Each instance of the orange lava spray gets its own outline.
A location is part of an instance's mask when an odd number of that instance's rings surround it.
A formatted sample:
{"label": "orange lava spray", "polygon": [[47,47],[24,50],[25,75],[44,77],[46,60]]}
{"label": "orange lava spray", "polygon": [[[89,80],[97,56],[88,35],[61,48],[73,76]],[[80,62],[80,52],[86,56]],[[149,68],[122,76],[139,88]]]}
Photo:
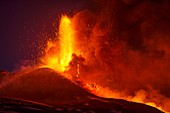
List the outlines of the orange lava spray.
{"label": "orange lava spray", "polygon": [[45,56],[42,60],[43,64],[44,63],[43,67],[47,67],[55,70],[59,72],[64,72],[69,64],[70,60],[71,62],[73,52],[74,50],[74,31],[73,26],[70,19],[66,16],[62,16],[60,23],[59,30],[59,40],[55,42],[49,41],[48,41],[46,50],[45,51]]}

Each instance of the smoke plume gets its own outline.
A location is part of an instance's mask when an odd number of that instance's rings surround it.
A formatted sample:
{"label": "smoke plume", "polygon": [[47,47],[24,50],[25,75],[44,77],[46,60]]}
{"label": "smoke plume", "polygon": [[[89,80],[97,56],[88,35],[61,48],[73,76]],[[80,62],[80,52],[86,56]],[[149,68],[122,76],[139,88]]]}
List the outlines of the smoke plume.
{"label": "smoke plume", "polygon": [[120,92],[135,98],[140,95],[140,97],[142,96],[143,101],[156,103],[159,107],[161,105],[165,110],[170,111],[169,107],[170,99],[170,75],[170,30],[170,2],[167,0],[94,0],[92,5],[87,9],[83,11],[76,13],[73,17],[73,21],[75,21],[75,27],[77,30],[76,34],[77,36],[77,45],[80,49],[82,54],[85,59],[81,64],[82,68],[80,67],[81,71],[80,78],[91,83],[99,84],[103,87]]}

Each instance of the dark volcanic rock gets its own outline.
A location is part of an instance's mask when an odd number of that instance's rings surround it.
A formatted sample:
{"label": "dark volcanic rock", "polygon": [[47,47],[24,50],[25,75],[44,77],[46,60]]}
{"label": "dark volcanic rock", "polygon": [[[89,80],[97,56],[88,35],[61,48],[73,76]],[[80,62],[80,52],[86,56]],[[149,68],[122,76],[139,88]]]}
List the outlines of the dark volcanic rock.
{"label": "dark volcanic rock", "polygon": [[34,100],[39,102],[48,103],[55,105],[58,104],[62,104],[70,102],[76,102],[80,100],[85,100],[89,97],[87,96],[94,96],[69,80],[65,78],[61,75],[50,69],[42,68],[43,69],[38,69],[31,72],[25,75],[20,76],[20,77],[13,80],[5,86],[0,89],[0,95],[3,96],[19,98],[21,98],[29,100]]}
{"label": "dark volcanic rock", "polygon": [[[13,111],[18,112],[22,112],[28,108],[30,110],[38,112],[43,112],[47,111],[52,112],[60,112],[67,113],[65,112],[74,113],[84,112],[93,113],[111,113],[109,112],[116,113],[162,113],[162,112],[152,107],[145,105],[126,101],[117,99],[107,99],[99,97],[96,96],[88,92],[84,89],[75,84],[69,80],[65,78],[56,72],[50,69],[42,68],[44,69],[38,69],[31,72],[27,74],[17,77],[17,75],[12,78],[9,78],[10,82],[2,87],[0,89],[0,96],[3,97],[18,98],[24,100],[30,100],[36,102],[43,103],[54,106],[56,108],[48,108],[44,106],[37,105],[32,103],[28,104],[27,102],[22,101],[22,102],[11,99],[3,99],[5,98],[0,99],[0,111],[4,112],[6,110],[8,111],[12,109]],[[42,110],[36,111],[40,108],[39,107],[44,110]],[[30,105],[27,107],[22,107],[26,105]],[[31,106],[35,106],[36,107],[31,107]]]}
{"label": "dark volcanic rock", "polygon": [[53,113],[57,111],[55,108],[45,105],[38,104],[30,102],[19,100],[7,98],[0,98],[0,113],[34,113],[32,112],[37,113]]}

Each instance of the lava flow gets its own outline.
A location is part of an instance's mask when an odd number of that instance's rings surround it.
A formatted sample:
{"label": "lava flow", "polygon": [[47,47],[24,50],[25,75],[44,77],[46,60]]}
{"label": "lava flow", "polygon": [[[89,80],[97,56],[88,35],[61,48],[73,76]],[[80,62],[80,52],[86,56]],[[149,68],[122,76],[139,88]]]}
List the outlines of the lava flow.
{"label": "lava flow", "polygon": [[[62,16],[60,23],[59,30],[59,36],[57,41],[48,41],[47,46],[45,50],[45,56],[42,58],[43,66],[40,67],[47,67],[57,71],[61,73],[66,76],[65,77],[70,79],[74,82],[75,82],[91,92],[96,95],[107,98],[119,98],[124,99],[130,101],[142,103],[155,107],[160,110],[165,111],[162,107],[160,103],[156,101],[156,103],[153,98],[147,99],[150,98],[146,96],[149,94],[145,91],[139,90],[141,91],[136,92],[135,96],[133,96],[126,94],[123,90],[122,92],[120,91],[112,90],[108,87],[103,87],[99,83],[91,82],[93,81],[87,78],[89,77],[84,77],[85,75],[88,76],[93,76],[101,71],[96,72],[96,71],[92,71],[95,67],[97,71],[96,65],[92,66],[90,65],[94,63],[94,62],[90,64],[90,62],[88,65],[88,62],[93,59],[86,59],[91,57],[84,57],[83,54],[78,54],[77,55],[78,51],[82,51],[84,50],[79,50],[83,48],[84,47],[79,47],[77,44],[78,37],[76,33],[77,33],[74,25],[76,23],[75,19],[74,22],[72,19],[74,18],[70,18],[66,16]],[[84,49],[88,48],[86,44],[84,48]],[[104,74],[105,73],[100,73],[100,75]]]}

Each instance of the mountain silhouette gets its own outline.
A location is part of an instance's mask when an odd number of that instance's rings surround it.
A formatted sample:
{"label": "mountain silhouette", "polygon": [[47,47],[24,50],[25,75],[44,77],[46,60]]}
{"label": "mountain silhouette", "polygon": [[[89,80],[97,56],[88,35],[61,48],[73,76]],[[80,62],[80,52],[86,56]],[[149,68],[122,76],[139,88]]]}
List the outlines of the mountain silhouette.
{"label": "mountain silhouette", "polygon": [[[56,112],[73,113],[77,112],[78,113],[83,112],[94,113],[92,112],[101,113],[105,113],[103,112],[110,113],[163,113],[155,108],[142,104],[132,102],[124,101],[126,100],[116,99],[102,98],[92,94],[78,85],[74,83],[66,78],[65,79],[62,75],[51,69],[45,68],[40,68],[32,71],[26,74],[20,75],[22,76],[17,77],[17,75],[11,76],[7,79],[6,80],[6,81],[10,80],[11,81],[7,84],[0,88],[0,103],[3,109],[3,111],[8,110],[8,111],[12,109],[12,111],[23,112],[24,112],[23,106],[28,105],[23,103],[27,103],[27,100],[29,100],[29,107],[26,107],[32,110],[37,110],[36,108],[32,109],[30,106],[40,105],[37,107],[46,108],[46,106],[41,106],[40,102],[46,105],[53,106],[53,108],[42,110],[42,112],[47,112],[48,110],[51,112]],[[9,107],[5,107],[3,106],[8,106]],[[2,111],[1,108],[0,111]],[[18,100],[17,102],[15,101]]]}

